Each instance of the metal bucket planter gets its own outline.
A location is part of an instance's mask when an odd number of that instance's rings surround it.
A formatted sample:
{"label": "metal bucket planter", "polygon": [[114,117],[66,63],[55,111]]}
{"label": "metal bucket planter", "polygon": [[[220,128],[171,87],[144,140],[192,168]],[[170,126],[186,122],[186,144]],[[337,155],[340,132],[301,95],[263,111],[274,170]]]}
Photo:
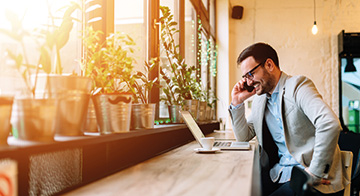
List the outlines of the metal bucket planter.
{"label": "metal bucket planter", "polygon": [[94,105],[99,129],[101,134],[106,134],[126,132],[130,132],[131,108],[132,105],[131,100],[131,94],[119,94],[113,93],[115,94],[101,94],[93,96],[92,98]]}
{"label": "metal bucket planter", "polygon": [[89,104],[88,110],[87,113],[87,117],[84,124],[83,131],[86,132],[96,133],[99,132],[97,122],[95,108],[92,99],[90,99]]}
{"label": "metal bucket planter", "polygon": [[0,96],[0,145],[7,145],[7,139],[9,135],[11,127],[11,123],[10,122],[12,109],[13,101],[13,97],[7,96]]}
{"label": "metal bucket planter", "polygon": [[194,99],[189,99],[184,101],[185,105],[184,103],[184,110],[189,111],[192,115],[194,119],[198,120],[199,103],[199,101]]}
{"label": "metal bucket planter", "polygon": [[206,121],[207,119],[207,102],[205,102],[201,101],[200,103],[199,101],[199,105],[198,120],[201,121]]}
{"label": "metal bucket planter", "polygon": [[152,103],[150,104],[132,104],[131,121],[131,129],[150,129],[154,128],[155,116],[156,103]]}
{"label": "metal bucket planter", "polygon": [[206,108],[206,120],[210,121],[211,119],[212,121],[212,115],[211,117],[212,113],[212,109],[207,103]]}
{"label": "metal bucket planter", "polygon": [[180,105],[172,105],[168,106],[169,113],[169,117],[172,123],[183,123],[183,120],[180,112],[182,108]]}
{"label": "metal bucket planter", "polygon": [[59,102],[59,108],[56,123],[56,135],[65,136],[74,136],[83,135],[83,126],[86,119],[89,103],[90,97],[90,93],[92,86],[91,79],[86,77],[77,76],[49,75],[41,75],[38,79],[39,84],[40,87],[36,94],[39,97],[42,93],[44,97],[56,98]]}
{"label": "metal bucket planter", "polygon": [[56,99],[15,99],[14,102],[12,121],[13,127],[13,134],[15,138],[23,140],[35,141],[46,142],[54,141],[56,116],[57,116],[58,103]]}

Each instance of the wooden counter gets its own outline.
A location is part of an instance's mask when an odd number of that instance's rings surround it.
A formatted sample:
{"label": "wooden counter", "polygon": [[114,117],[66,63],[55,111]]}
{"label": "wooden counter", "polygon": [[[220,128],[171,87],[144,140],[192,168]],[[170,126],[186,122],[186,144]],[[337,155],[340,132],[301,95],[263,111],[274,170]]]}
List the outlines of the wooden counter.
{"label": "wooden counter", "polygon": [[[258,169],[257,150],[255,142],[251,142],[251,150],[245,151],[223,151],[211,154],[197,153],[193,150],[201,146],[194,141],[131,167],[92,183],[65,194],[69,196],[109,195],[153,195],[155,196],[166,195],[240,195],[244,196],[251,195],[260,195],[260,179]],[[209,135],[218,138],[233,138],[232,133],[221,133],[217,132]]]}

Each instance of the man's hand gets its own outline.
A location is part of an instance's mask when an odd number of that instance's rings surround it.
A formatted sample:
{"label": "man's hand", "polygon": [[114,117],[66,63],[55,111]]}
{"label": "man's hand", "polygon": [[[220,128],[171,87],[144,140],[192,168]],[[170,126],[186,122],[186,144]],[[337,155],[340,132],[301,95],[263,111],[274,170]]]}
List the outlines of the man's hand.
{"label": "man's hand", "polygon": [[257,92],[254,89],[252,92],[248,92],[244,87],[244,82],[245,84],[246,80],[247,79],[243,78],[235,84],[232,90],[231,94],[232,98],[232,102],[231,103],[235,106],[242,103],[247,99],[252,96]]}
{"label": "man's hand", "polygon": [[305,167],[305,171],[311,176],[313,185],[318,185],[320,184],[327,185],[331,184],[330,180],[322,178],[316,176],[310,172],[308,166],[306,169]]}

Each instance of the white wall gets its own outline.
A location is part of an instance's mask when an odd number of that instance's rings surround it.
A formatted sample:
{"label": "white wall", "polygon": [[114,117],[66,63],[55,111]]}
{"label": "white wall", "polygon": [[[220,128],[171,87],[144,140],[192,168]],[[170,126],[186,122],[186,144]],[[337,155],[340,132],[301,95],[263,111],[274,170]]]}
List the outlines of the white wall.
{"label": "white wall", "polygon": [[[246,47],[256,42],[266,42],[273,46],[278,52],[280,63],[280,68],[289,75],[304,75],[312,79],[325,100],[338,115],[338,51],[337,35],[343,30],[346,32],[360,32],[360,0],[316,0],[316,16],[319,32],[315,36],[311,33],[314,17],[314,0],[229,0],[230,6],[240,5],[244,7],[243,19],[238,20],[229,18],[229,22],[225,17],[226,13],[220,13],[227,8],[223,5],[219,6],[220,3],[228,5],[227,0],[219,0],[217,3],[217,34],[217,42],[219,46],[219,50],[228,50],[229,69],[225,68],[226,62],[226,58],[220,55],[224,55],[225,51],[220,51],[219,58],[218,86],[217,91],[219,97],[228,98],[230,104],[230,95],[232,87],[241,77],[242,73],[236,65],[236,60],[240,52]],[[223,43],[228,37],[229,48],[223,47]],[[223,108],[219,107],[218,115],[223,115]],[[228,26],[229,34],[226,34],[226,25],[228,21]],[[223,85],[220,84],[229,83],[228,89]],[[225,81],[228,75],[230,81]],[[227,92],[229,96],[221,95]]]}
{"label": "white wall", "polygon": [[231,57],[229,54],[229,11],[229,4],[228,0],[216,0],[216,29],[217,33],[216,40],[218,46],[217,79],[217,84],[216,88],[217,96],[219,100],[217,103],[217,118],[226,118],[229,123],[229,118],[228,109],[230,97],[231,89],[228,87],[232,84],[229,83],[230,79],[228,76],[230,75],[229,70],[230,65],[229,64],[229,58]]}

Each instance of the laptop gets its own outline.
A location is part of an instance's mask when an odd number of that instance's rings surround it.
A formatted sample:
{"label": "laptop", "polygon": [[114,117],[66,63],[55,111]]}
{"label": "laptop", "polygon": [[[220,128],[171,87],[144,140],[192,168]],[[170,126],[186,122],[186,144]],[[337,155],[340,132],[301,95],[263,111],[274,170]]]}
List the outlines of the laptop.
{"label": "laptop", "polygon": [[[180,111],[183,118],[183,119],[193,135],[196,140],[200,145],[201,146],[200,138],[201,138],[205,137],[199,126],[198,126],[196,122],[189,111]],[[223,150],[248,150],[250,149],[250,145],[249,142],[243,142],[227,141],[221,140],[223,141],[215,141],[214,145],[212,146]]]}

